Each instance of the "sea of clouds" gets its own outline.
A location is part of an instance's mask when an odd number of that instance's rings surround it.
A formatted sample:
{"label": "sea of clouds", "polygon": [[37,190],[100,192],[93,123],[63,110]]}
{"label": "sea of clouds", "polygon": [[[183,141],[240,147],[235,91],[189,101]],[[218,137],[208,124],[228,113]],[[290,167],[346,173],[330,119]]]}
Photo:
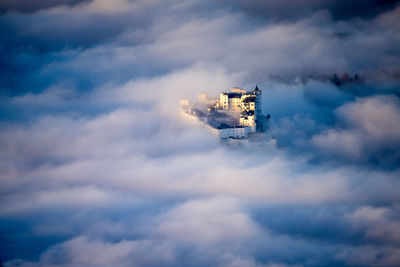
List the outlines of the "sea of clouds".
{"label": "sea of clouds", "polygon": [[[116,0],[61,0],[3,1],[0,5],[0,263],[9,266],[400,266],[400,7],[396,1],[347,1],[322,0],[282,1]],[[277,140],[277,149],[263,142],[253,142],[240,146],[221,144],[202,126],[183,119],[179,109],[179,98],[195,98],[200,91],[216,96],[223,90],[236,86],[252,89],[257,84],[262,91],[263,112],[272,116],[267,136]],[[339,76],[345,72],[362,76],[362,82],[337,86],[329,81],[336,72]]]}

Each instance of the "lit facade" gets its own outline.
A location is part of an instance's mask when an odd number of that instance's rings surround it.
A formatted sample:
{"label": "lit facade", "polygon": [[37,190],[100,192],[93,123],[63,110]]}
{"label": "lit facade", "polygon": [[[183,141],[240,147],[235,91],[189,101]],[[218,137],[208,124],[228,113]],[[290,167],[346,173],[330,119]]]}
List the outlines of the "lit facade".
{"label": "lit facade", "polygon": [[[201,105],[190,106],[190,108],[186,110],[186,113],[196,117],[200,121],[204,122],[213,133],[220,139],[226,139],[230,138],[235,139],[242,139],[247,138],[249,134],[259,132],[264,132],[266,123],[264,126],[265,117],[261,114],[261,97],[262,93],[257,86],[253,91],[247,91],[236,86],[229,91],[222,92],[218,99],[209,98],[205,93],[199,94],[198,99]],[[185,100],[182,104],[187,104]]]}

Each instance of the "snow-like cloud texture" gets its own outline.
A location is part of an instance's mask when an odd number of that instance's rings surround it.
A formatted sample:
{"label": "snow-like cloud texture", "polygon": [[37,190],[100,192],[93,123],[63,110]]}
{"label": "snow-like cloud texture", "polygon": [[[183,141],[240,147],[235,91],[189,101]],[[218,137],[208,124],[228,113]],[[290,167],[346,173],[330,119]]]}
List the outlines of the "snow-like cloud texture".
{"label": "snow-like cloud texture", "polygon": [[[394,1],[284,1],[117,0],[64,1],[3,1],[0,5],[0,238],[0,261],[5,266],[400,266],[400,92],[400,6]],[[218,142],[204,127],[181,115],[178,103],[181,98],[195,99],[200,91],[216,96],[223,90],[236,86],[252,88],[257,84],[263,93],[263,113],[272,115],[266,140],[235,145]],[[268,142],[268,137],[277,139],[277,148]]]}

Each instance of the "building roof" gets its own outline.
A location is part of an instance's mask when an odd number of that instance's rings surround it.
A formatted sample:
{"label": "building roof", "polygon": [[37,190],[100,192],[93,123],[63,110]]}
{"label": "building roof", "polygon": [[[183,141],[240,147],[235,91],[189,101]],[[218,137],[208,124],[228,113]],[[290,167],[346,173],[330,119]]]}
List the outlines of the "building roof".
{"label": "building roof", "polygon": [[222,129],[231,128],[230,126],[224,123],[219,122],[215,120],[208,120],[208,125],[215,129],[221,130]]}
{"label": "building roof", "polygon": [[208,120],[207,124],[211,127],[215,129],[221,130],[225,129],[234,128],[245,128],[245,127],[241,125],[237,125],[231,126],[224,123],[219,122],[215,120]]}
{"label": "building roof", "polygon": [[243,101],[244,103],[255,102],[256,98],[257,97],[252,96],[245,98]]}
{"label": "building roof", "polygon": [[226,93],[228,96],[228,98],[240,98],[242,94],[241,93],[237,93],[229,92],[231,93]]}
{"label": "building roof", "polygon": [[192,114],[198,117],[206,117],[207,115],[202,111],[198,109],[192,109]]}
{"label": "building roof", "polygon": [[243,111],[241,114],[241,116],[250,116],[254,115],[254,111]]}

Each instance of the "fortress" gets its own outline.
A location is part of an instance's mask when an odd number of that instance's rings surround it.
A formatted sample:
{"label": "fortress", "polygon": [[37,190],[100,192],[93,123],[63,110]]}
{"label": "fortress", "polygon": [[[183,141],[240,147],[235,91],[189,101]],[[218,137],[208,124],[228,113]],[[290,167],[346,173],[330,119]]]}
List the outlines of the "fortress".
{"label": "fortress", "polygon": [[180,104],[184,113],[196,118],[207,126],[218,138],[223,139],[231,138],[234,139],[241,139],[246,138],[250,135],[265,131],[267,127],[270,115],[263,117],[261,107],[262,93],[257,86],[253,91],[247,91],[241,88],[235,87],[228,91],[222,92],[219,98],[209,98],[206,94],[202,93],[198,95],[198,102],[192,105],[188,99],[182,99]]}

